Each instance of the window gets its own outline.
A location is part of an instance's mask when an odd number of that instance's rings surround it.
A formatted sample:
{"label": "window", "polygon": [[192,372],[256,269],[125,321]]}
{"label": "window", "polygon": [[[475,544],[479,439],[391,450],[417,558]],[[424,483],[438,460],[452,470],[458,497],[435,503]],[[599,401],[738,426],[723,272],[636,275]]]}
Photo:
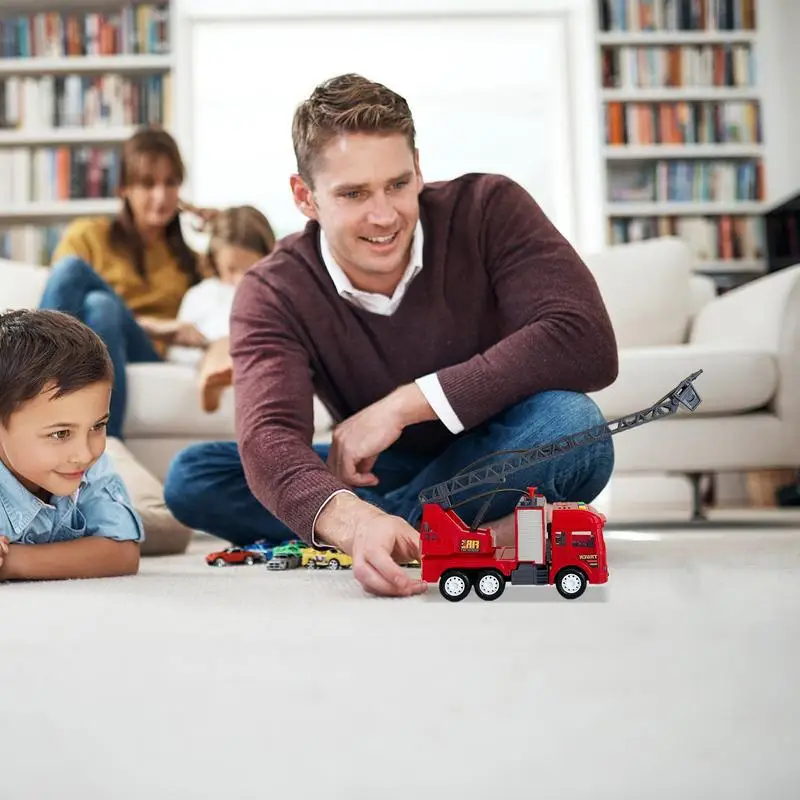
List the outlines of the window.
{"label": "window", "polygon": [[590,531],[577,531],[572,533],[571,539],[573,547],[589,548],[593,548],[595,544],[595,539],[594,534]]}

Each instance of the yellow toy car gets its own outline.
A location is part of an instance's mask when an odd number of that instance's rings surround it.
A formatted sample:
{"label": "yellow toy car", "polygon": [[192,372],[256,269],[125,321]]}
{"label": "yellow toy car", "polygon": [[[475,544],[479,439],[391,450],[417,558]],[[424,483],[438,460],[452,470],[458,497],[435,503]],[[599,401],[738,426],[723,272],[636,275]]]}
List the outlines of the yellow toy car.
{"label": "yellow toy car", "polygon": [[324,568],[335,570],[352,567],[352,558],[348,555],[338,550],[318,550],[311,548],[305,548],[302,553],[303,565],[310,569]]}

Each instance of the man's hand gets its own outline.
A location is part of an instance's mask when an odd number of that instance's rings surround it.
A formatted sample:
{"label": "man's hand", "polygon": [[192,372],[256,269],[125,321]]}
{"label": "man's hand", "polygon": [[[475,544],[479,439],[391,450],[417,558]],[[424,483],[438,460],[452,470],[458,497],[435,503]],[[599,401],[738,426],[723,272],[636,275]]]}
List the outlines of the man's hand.
{"label": "man's hand", "polygon": [[379,455],[399,438],[403,429],[401,420],[395,409],[384,399],[366,408],[343,422],[334,429],[327,461],[328,468],[346,484],[357,487],[376,486],[379,479],[371,471]]}
{"label": "man's hand", "polygon": [[0,536],[0,575],[2,575],[2,570],[4,563],[5,559],[9,552],[9,539],[5,536]]}
{"label": "man's hand", "polygon": [[437,418],[415,383],[400,388],[386,397],[367,407],[343,422],[334,429],[327,462],[329,469],[343,482],[356,487],[376,486],[379,479],[371,472],[379,455],[397,440],[406,426],[417,422]]}
{"label": "man's hand", "polygon": [[402,518],[379,512],[372,521],[367,520],[356,528],[352,541],[351,552],[354,576],[367,592],[381,596],[410,596],[425,592],[427,587],[423,581],[412,579],[400,564],[418,560],[420,556],[419,533]]}
{"label": "man's hand", "polygon": [[343,493],[332,498],[317,521],[316,534],[325,542],[352,556],[354,576],[366,591],[372,594],[386,596],[410,596],[426,591],[427,586],[423,581],[413,580],[400,564],[420,559],[419,533],[401,518],[390,515],[349,493]]}

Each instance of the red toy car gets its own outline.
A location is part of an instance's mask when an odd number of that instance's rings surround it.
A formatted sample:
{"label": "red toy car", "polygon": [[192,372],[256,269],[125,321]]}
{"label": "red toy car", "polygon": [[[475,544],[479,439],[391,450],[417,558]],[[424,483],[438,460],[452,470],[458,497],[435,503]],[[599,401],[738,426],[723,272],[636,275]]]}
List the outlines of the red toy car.
{"label": "red toy car", "polygon": [[265,563],[266,559],[262,553],[238,547],[231,547],[224,550],[210,553],[206,558],[207,564],[212,566],[221,567],[231,565],[252,565],[258,563]]}

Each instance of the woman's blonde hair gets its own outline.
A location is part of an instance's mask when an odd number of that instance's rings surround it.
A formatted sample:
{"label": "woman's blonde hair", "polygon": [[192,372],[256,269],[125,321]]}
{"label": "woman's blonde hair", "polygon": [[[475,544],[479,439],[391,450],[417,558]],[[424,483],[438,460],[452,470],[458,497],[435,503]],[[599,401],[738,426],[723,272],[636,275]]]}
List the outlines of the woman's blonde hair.
{"label": "woman's blonde hair", "polygon": [[208,267],[214,274],[218,274],[215,256],[223,246],[235,246],[261,254],[265,256],[272,252],[276,242],[275,234],[266,216],[252,206],[246,205],[224,209],[209,222],[209,242],[207,254]]}

